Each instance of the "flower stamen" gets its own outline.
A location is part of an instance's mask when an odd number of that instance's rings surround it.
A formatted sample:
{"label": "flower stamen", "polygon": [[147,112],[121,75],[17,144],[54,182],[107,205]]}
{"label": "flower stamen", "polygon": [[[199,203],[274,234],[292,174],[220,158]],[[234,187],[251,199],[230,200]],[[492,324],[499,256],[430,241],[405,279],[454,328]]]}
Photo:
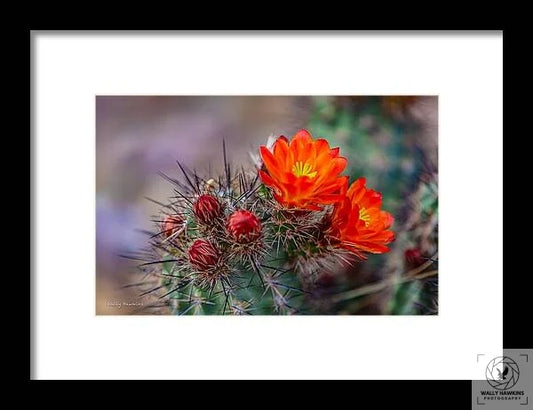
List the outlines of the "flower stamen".
{"label": "flower stamen", "polygon": [[307,162],[303,163],[302,161],[298,161],[293,165],[292,170],[293,174],[298,177],[305,176],[310,177],[308,178],[313,178],[317,175],[317,171],[312,171],[312,166],[308,163]]}
{"label": "flower stamen", "polygon": [[366,226],[367,228],[370,223],[371,218],[366,209],[367,208],[362,207],[359,211],[359,219],[364,221],[365,223],[365,228]]}

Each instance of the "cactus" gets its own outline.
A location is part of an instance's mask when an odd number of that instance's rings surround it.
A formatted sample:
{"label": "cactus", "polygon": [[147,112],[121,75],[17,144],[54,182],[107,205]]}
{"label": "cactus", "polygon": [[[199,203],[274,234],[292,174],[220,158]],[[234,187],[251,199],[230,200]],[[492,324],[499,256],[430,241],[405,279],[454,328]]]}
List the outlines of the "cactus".
{"label": "cactus", "polygon": [[321,272],[336,270],[364,259],[367,252],[382,253],[389,250],[385,245],[393,240],[394,233],[387,230],[393,221],[392,215],[380,210],[381,194],[366,188],[364,178],[360,178],[348,188],[348,178],[340,175],[347,162],[335,147],[331,150],[326,140],[313,140],[308,132],[302,129],[290,142],[284,137],[278,138],[273,147],[262,147],[258,168],[232,170],[223,145],[224,174],[215,178],[211,175],[202,176],[178,162],[181,179],[160,174],[174,186],[174,194],[155,219],[155,230],[149,233],[149,246],[142,252],[132,257],[141,261],[139,266],[144,276],[142,296],[151,298],[144,308],[165,306],[174,314],[306,314],[319,313],[316,290]]}
{"label": "cactus", "polygon": [[[184,315],[197,314],[436,314],[438,292],[438,195],[435,133],[427,126],[428,108],[420,97],[348,97],[342,98],[316,97],[307,127],[316,135],[328,137],[307,150],[294,142],[307,133],[302,129],[290,141],[284,137],[270,137],[265,145],[252,154],[253,164],[236,168],[231,165],[223,143],[223,175],[199,174],[178,162],[178,176],[160,175],[173,185],[174,193],[154,218],[154,231],[147,232],[149,245],[144,251],[128,256],[138,260],[143,279],[138,284],[144,301],[142,311]],[[382,205],[394,215],[396,236],[388,229],[393,221],[392,215],[381,210],[381,194],[367,188],[364,176],[384,194]],[[317,162],[307,161],[300,153],[322,158]],[[288,152],[297,144],[302,151]],[[386,258],[375,255],[390,251]],[[396,240],[390,250],[388,245],[395,236]],[[316,155],[323,148],[328,155]],[[329,143],[340,148],[329,149]]]}

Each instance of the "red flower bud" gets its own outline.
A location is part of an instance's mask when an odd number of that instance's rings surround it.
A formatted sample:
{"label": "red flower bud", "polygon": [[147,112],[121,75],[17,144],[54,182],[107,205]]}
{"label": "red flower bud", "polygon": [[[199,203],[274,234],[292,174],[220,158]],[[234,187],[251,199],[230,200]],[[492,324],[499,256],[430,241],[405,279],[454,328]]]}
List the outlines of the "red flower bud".
{"label": "red flower bud", "polygon": [[222,206],[216,197],[209,194],[203,194],[198,198],[193,207],[194,213],[197,219],[202,223],[207,224],[211,223],[222,214]]}
{"label": "red flower bud", "polygon": [[261,232],[261,222],[257,216],[251,212],[244,210],[237,210],[229,217],[227,229],[233,238],[240,243],[248,243],[259,237]]}
{"label": "red flower bud", "polygon": [[167,238],[174,234],[183,227],[184,221],[181,216],[176,214],[177,215],[167,215],[164,220],[162,224],[162,234]]}
{"label": "red flower bud", "polygon": [[405,250],[404,254],[405,260],[408,266],[412,268],[415,268],[423,264],[425,260],[422,256],[421,251],[417,248],[413,248]]}
{"label": "red flower bud", "polygon": [[219,260],[219,254],[210,242],[206,240],[201,239],[197,239],[191,246],[188,251],[189,261],[197,270],[204,271],[215,266]]}

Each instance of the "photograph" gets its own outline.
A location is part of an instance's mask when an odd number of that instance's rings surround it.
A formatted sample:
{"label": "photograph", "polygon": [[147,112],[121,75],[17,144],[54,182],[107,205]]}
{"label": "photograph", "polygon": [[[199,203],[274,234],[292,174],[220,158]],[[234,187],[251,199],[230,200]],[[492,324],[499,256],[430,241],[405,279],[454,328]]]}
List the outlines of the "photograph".
{"label": "photograph", "polygon": [[509,37],[501,30],[430,31],[386,30],[245,30],[63,31],[34,30],[30,35],[30,197],[30,252],[30,380],[122,380],[160,382],[255,380],[353,381],[371,400],[402,405],[437,403],[485,410],[528,406],[532,351],[523,342],[523,286],[505,253],[505,235],[516,212],[505,212],[504,183],[518,179],[503,169],[509,153],[503,133],[517,122],[507,121],[505,75]]}
{"label": "photograph", "polygon": [[252,95],[248,96],[156,95],[96,95],[95,100],[96,122],[96,276],[95,315],[439,315],[439,290],[438,281],[438,95]]}

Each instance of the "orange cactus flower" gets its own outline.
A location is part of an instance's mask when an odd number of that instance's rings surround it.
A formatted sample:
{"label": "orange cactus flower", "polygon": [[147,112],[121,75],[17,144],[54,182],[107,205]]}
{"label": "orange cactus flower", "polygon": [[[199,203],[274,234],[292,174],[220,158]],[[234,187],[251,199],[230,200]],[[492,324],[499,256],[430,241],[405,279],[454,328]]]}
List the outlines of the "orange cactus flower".
{"label": "orange cactus flower", "polygon": [[347,160],[339,155],[339,148],[331,149],[328,142],[324,139],[313,140],[309,132],[303,129],[295,134],[290,142],[283,136],[279,137],[274,144],[271,151],[265,146],[260,146],[260,153],[267,172],[260,170],[259,174],[264,184],[273,189],[275,199],[281,204],[287,207],[314,210],[321,210],[320,205],[337,203],[343,200],[342,189],[347,183],[348,177],[339,175],[346,168]]}
{"label": "orange cactus flower", "polygon": [[394,232],[388,230],[393,223],[394,219],[390,213],[381,210],[382,202],[382,195],[377,191],[366,188],[366,178],[359,178],[349,187],[344,201],[335,206],[332,217],[331,236],[340,241],[340,246],[354,253],[364,259],[364,252],[379,254],[388,252],[390,249],[385,245],[394,240]]}

